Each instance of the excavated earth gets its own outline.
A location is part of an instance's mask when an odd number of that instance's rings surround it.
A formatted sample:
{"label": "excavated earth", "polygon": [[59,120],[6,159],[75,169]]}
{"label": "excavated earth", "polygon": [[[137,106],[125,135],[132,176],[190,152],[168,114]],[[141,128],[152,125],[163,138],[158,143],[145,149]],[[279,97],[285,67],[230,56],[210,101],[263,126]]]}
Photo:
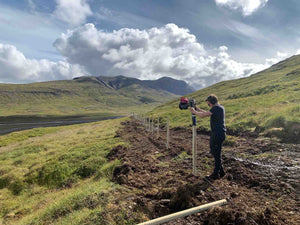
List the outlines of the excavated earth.
{"label": "excavated earth", "polygon": [[126,199],[126,207],[133,212],[141,212],[146,215],[148,219],[152,219],[190,208],[222,199],[228,199],[228,204],[166,223],[167,224],[259,224],[267,225],[276,224],[299,224],[300,218],[299,209],[300,205],[299,196],[299,188],[300,169],[299,165],[300,145],[279,143],[266,138],[246,136],[237,136],[231,141],[225,141],[223,148],[223,164],[226,171],[226,176],[211,183],[203,179],[212,172],[214,160],[209,152],[209,136],[197,131],[197,153],[198,175],[192,175],[192,155],[191,150],[192,136],[191,129],[178,127],[170,129],[170,147],[166,149],[166,131],[160,129],[158,137],[156,129],[152,132],[145,129],[140,121],[132,120],[122,123],[123,127],[118,132],[116,136],[121,138],[130,143],[129,147],[118,146],[112,150],[108,156],[109,160],[120,159],[122,164],[113,171],[113,181],[133,191],[132,195]]}

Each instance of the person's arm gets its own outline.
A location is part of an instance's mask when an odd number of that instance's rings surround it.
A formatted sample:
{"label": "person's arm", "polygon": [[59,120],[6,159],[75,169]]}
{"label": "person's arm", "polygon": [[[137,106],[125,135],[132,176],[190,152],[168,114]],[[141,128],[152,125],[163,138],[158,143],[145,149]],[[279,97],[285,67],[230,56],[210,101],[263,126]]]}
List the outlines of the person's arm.
{"label": "person's arm", "polygon": [[199,108],[198,106],[195,106],[196,111],[201,112],[208,112],[204,110]]}
{"label": "person's arm", "polygon": [[196,111],[194,108],[190,107],[190,111],[194,114],[202,118],[204,117],[208,117],[212,115],[213,114],[209,111],[202,110],[200,111]]}

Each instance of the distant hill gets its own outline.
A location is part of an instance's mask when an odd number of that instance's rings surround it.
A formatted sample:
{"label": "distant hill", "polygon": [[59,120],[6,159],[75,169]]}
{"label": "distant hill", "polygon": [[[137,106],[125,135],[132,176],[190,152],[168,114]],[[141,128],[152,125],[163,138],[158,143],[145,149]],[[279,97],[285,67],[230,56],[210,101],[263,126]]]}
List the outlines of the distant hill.
{"label": "distant hill", "polygon": [[193,88],[185,82],[168,77],[163,77],[157,80],[139,80],[139,79],[122,76],[109,77],[103,76],[99,76],[101,77],[81,77],[75,78],[73,79],[79,82],[86,82],[90,80],[95,80],[95,79],[99,82],[105,85],[106,87],[111,88],[118,90],[129,86],[134,84],[142,86],[147,88],[151,88],[157,90],[162,90],[178,95],[184,95],[189,94],[195,91],[195,89]]}
{"label": "distant hill", "polygon": [[145,112],[150,109],[158,105],[175,98],[180,94],[192,93],[193,89],[183,81],[180,81],[165,77],[155,81],[144,81],[132,78],[122,76],[112,77],[99,77],[87,76],[85,77],[79,77],[72,80],[54,81],[25,84],[0,84],[0,112],[2,116],[21,115],[38,115],[42,116],[49,115],[70,115],[99,113],[118,114],[124,114],[133,111],[141,111]]}
{"label": "distant hill", "polygon": [[[226,113],[226,123],[228,127],[228,131],[232,134],[250,130],[270,136],[276,136],[286,141],[299,142],[300,128],[300,55],[296,55],[278,63],[265,70],[248,77],[239,79],[221,82],[188,95],[188,97],[193,97],[201,108],[208,110],[209,109],[204,101],[209,94],[214,93],[219,97],[221,104],[225,105]],[[173,126],[188,126],[191,122],[189,111],[180,111],[178,108],[178,99],[165,104],[151,112],[162,116],[166,115],[170,116]],[[209,129],[209,119],[198,119],[198,123],[202,128]]]}

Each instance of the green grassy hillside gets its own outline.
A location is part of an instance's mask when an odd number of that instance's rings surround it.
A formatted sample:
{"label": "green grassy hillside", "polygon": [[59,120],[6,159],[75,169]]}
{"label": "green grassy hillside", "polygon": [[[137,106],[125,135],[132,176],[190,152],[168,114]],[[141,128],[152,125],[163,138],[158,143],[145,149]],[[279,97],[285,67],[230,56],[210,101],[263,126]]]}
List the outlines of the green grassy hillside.
{"label": "green grassy hillside", "polygon": [[[201,109],[210,110],[205,102],[207,96],[213,93],[217,95],[221,103],[225,106],[226,112],[226,123],[229,130],[234,131],[255,130],[259,132],[263,132],[270,135],[277,132],[281,138],[297,140],[299,136],[300,108],[300,56],[296,55],[265,70],[246,78],[239,79],[221,82],[193,93],[187,96],[195,99]],[[190,113],[188,110],[182,111],[178,109],[179,98],[155,109],[150,113],[162,116],[169,116],[171,121],[171,125],[176,126],[187,126],[191,124]],[[202,119],[198,118],[198,125],[206,129],[209,128],[209,119],[206,118]]]}
{"label": "green grassy hillside", "polygon": [[[115,137],[116,131],[124,119],[118,119],[86,124],[48,128],[40,128],[8,134],[0,137],[0,224],[90,224],[114,224],[109,220],[123,222],[126,209],[120,204],[118,210],[119,214],[111,213],[112,202],[121,196],[126,197],[128,192],[123,188],[110,181],[115,167],[121,163],[117,160],[109,161],[106,156],[114,146],[128,146],[120,138]],[[133,219],[141,217],[133,215]],[[132,225],[138,221],[131,221]],[[126,221],[131,222],[127,217]]]}
{"label": "green grassy hillside", "polygon": [[111,115],[116,114],[125,114],[132,111],[146,111],[161,103],[176,97],[175,95],[165,91],[160,91],[153,89],[144,87],[138,84],[133,84],[117,90],[106,86],[105,84],[100,82],[95,77],[86,77],[81,79],[35,83],[29,84],[0,84],[0,112],[1,116],[21,115],[57,115],[61,116],[70,115],[76,115],[102,113],[107,113]]}

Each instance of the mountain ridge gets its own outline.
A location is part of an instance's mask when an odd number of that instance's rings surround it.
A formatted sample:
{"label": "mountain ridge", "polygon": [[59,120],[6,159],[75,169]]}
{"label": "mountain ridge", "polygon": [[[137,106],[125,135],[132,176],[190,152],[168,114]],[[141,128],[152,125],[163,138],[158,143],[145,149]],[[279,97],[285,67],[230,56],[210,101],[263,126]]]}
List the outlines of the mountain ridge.
{"label": "mountain ridge", "polygon": [[195,91],[195,89],[193,88],[184,81],[180,80],[178,80],[168,77],[163,77],[156,80],[141,80],[136,78],[128,77],[121,75],[117,76],[89,76],[77,77],[72,80],[74,80],[80,82],[89,82],[87,81],[95,82],[97,81],[102,83],[103,84],[108,88],[112,88],[118,90],[122,88],[127,87],[134,84],[138,84],[145,87],[152,88],[158,90],[163,90],[178,95],[184,95],[189,94]]}

